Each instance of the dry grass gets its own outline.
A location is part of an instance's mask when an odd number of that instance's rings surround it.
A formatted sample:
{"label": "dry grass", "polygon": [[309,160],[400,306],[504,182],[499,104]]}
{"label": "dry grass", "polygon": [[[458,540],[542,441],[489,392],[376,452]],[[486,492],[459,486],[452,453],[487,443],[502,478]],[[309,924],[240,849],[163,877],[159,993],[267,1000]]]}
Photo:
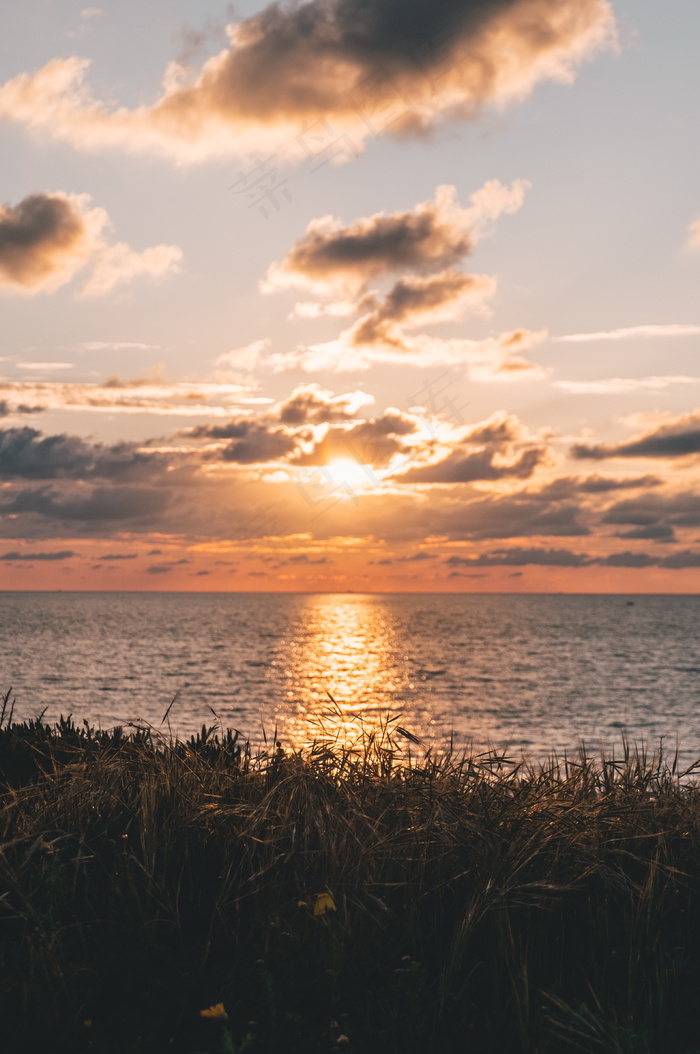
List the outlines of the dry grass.
{"label": "dry grass", "polygon": [[316,743],[302,751],[258,750],[212,727],[185,743],[164,739],[150,729],[98,732],[63,720],[56,727],[8,720],[9,699],[0,733],[0,1004],[4,1051],[119,1052],[327,1052],[338,1049],[381,1054],[428,1054],[432,1051],[651,1054],[700,1052],[700,793],[692,771],[679,772],[673,760],[624,746],[619,758],[595,759],[580,753],[533,768],[496,754],[471,756],[425,752],[394,721],[345,741],[321,732]]}

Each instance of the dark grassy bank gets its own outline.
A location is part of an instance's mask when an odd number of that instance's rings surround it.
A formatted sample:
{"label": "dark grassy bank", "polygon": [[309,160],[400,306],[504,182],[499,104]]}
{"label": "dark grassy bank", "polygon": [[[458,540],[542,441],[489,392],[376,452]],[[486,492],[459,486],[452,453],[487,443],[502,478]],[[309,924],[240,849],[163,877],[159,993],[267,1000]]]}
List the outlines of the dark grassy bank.
{"label": "dark grassy bank", "polygon": [[40,722],[12,723],[5,717],[0,733],[0,1046],[6,1052],[282,1052],[312,1054],[340,1049],[376,1054],[444,1052],[604,1052],[688,1054],[700,1050],[700,789],[670,763],[629,750],[618,760],[569,759],[533,770],[498,757],[425,756],[394,724],[353,744],[321,742],[305,752],[252,752],[234,736],[207,731],[186,743],[168,743],[147,730],[99,732],[64,721],[52,729]]}

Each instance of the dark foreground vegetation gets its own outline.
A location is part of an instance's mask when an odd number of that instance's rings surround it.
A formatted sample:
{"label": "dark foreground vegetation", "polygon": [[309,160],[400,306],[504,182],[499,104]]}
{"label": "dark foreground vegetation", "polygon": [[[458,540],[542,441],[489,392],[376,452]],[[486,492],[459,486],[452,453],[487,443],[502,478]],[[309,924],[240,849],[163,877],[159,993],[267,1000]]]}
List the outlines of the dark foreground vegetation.
{"label": "dark foreground vegetation", "polygon": [[582,755],[532,769],[503,757],[425,754],[394,722],[352,744],[324,740],[298,754],[274,746],[255,754],[233,734],[207,729],[187,743],[165,740],[149,729],[98,731],[72,723],[12,722],[5,709],[0,730],[0,1048],[8,1054],[189,1052],[426,1054],[430,1052],[684,1054],[700,1051],[700,788],[671,762],[623,747],[620,759],[592,760]]}

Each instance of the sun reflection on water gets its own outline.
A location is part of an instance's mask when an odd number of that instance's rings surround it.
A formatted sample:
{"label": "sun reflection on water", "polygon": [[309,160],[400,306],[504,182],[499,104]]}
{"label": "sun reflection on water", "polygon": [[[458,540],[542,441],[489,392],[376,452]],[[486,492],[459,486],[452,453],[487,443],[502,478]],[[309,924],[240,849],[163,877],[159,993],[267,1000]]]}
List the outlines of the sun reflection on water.
{"label": "sun reflection on water", "polygon": [[[402,712],[400,692],[405,680],[396,632],[376,596],[356,594],[319,594],[306,597],[295,639],[287,642],[286,657],[287,702],[278,714],[285,738],[299,746],[321,739],[336,738],[342,742],[356,740],[361,730],[370,731],[377,729],[389,718]],[[305,684],[304,698],[300,697],[298,686]]]}

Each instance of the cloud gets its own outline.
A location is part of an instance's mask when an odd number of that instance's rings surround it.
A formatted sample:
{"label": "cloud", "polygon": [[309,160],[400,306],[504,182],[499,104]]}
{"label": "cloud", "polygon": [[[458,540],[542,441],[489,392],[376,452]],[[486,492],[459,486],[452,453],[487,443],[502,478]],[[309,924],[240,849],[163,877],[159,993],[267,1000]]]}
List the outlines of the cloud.
{"label": "cloud", "polygon": [[358,464],[379,468],[387,465],[396,454],[406,454],[410,448],[405,445],[404,438],[415,435],[419,428],[418,420],[409,415],[393,410],[388,410],[376,419],[362,421],[347,427],[331,426],[323,437],[304,452],[297,454],[292,463],[301,466],[313,466],[326,465],[337,459],[350,459]]}
{"label": "cloud", "polygon": [[31,193],[15,206],[8,205],[0,206],[0,286],[22,292],[52,291],[69,282],[80,268],[98,251],[102,242],[102,234],[109,221],[103,209],[89,208],[87,195],[68,195],[59,193]]}
{"label": "cloud", "polygon": [[700,495],[693,491],[684,491],[674,494],[665,494],[651,493],[616,503],[606,511],[602,521],[604,524],[621,525],[643,528],[667,524],[677,527],[688,527],[695,528],[700,526]]}
{"label": "cloud", "polygon": [[647,475],[636,477],[604,477],[595,475],[576,479],[573,481],[577,489],[583,493],[597,494],[622,489],[630,489],[656,487],[662,482],[656,477]]}
{"label": "cloud", "polygon": [[26,552],[12,551],[0,554],[0,561],[14,562],[21,561],[61,561],[77,557],[78,554],[69,550],[61,550],[62,551]]}
{"label": "cloud", "polygon": [[[368,369],[376,363],[387,362],[420,367],[454,365],[467,366],[472,380],[494,381],[531,379],[547,375],[521,354],[545,338],[546,332],[535,333],[521,329],[478,341],[411,333],[415,328],[459,320],[467,309],[482,311],[497,287],[493,277],[465,273],[453,266],[468,254],[491,222],[504,212],[515,212],[522,204],[528,184],[520,179],[509,186],[490,180],[471,196],[469,208],[459,206],[454,186],[437,187],[434,201],[421,202],[413,210],[388,214],[380,213],[345,224],[333,217],[315,220],[281,263],[273,264],[261,287],[267,292],[295,286],[320,296],[345,298],[330,305],[299,303],[294,313],[308,317],[360,314],[359,319],[330,341],[271,356],[268,363],[277,371],[290,370],[348,372]],[[369,282],[382,280],[403,271],[384,292],[369,288]]]}
{"label": "cloud", "polygon": [[374,309],[360,319],[344,336],[348,343],[360,348],[389,346],[405,351],[407,347],[402,330],[420,325],[428,325],[460,319],[468,304],[479,304],[492,296],[495,290],[495,281],[485,276],[476,276],[453,270],[447,270],[434,275],[405,277],[396,282],[385,297],[378,300]]}
{"label": "cloud", "polygon": [[158,245],[138,252],[131,249],[124,243],[118,243],[103,250],[95,262],[92,274],[81,291],[83,297],[97,297],[105,295],[118,286],[132,283],[136,279],[144,277],[156,280],[178,272],[181,267],[183,253],[179,247],[171,245]]}
{"label": "cloud", "polygon": [[675,541],[675,532],[673,527],[667,524],[656,524],[638,527],[628,531],[616,533],[615,537],[622,539],[633,540],[650,540],[664,543]]}
{"label": "cloud", "polygon": [[15,364],[17,368],[23,370],[40,372],[44,373],[74,368],[74,364],[69,362],[45,361],[20,361]]}
{"label": "cloud", "polygon": [[464,433],[450,452],[438,461],[411,468],[394,478],[403,483],[455,484],[482,481],[495,481],[506,478],[528,479],[547,458],[545,445],[528,442],[518,420],[499,413],[484,423]]}
{"label": "cloud", "polygon": [[287,399],[276,406],[273,412],[283,424],[293,426],[312,424],[331,423],[347,421],[353,418],[361,408],[374,402],[373,396],[359,390],[335,396],[331,391],[322,389],[317,383],[298,386]]}
{"label": "cloud", "polygon": [[549,549],[515,547],[507,549],[500,549],[474,557],[465,558],[457,556],[448,557],[445,561],[446,566],[519,566],[532,565],[566,567],[582,567],[591,563],[591,557],[586,554],[576,553],[561,549]]}
{"label": "cloud", "polygon": [[78,382],[12,382],[0,380],[0,400],[9,406],[30,405],[36,413],[41,410],[60,410],[103,413],[151,414],[168,416],[231,417],[233,404],[259,401],[251,395],[251,385],[233,382],[168,382],[156,371],[149,376],[123,380],[115,374],[102,383]]}
{"label": "cloud", "polygon": [[0,418],[18,415],[26,415],[41,412],[43,408],[39,406],[31,406],[20,403],[18,404],[12,404],[4,399],[0,399]]}
{"label": "cloud", "polygon": [[665,558],[660,562],[663,567],[671,569],[687,569],[700,567],[700,552],[693,552],[687,550],[675,553]]}
{"label": "cloud", "polygon": [[526,566],[530,565],[575,568],[595,566],[641,569],[654,566],[670,569],[700,568],[700,552],[683,551],[663,558],[640,552],[627,551],[609,554],[603,557],[595,557],[585,553],[579,553],[561,549],[549,549],[513,547],[508,549],[502,549],[472,557],[449,556],[444,562],[449,567],[487,566]]}
{"label": "cloud", "polygon": [[561,381],[553,382],[553,386],[573,394],[610,394],[614,395],[643,390],[663,390],[675,384],[685,384],[700,383],[700,378],[681,375],[653,376],[641,378],[609,378],[596,381]]}
{"label": "cloud", "polygon": [[92,271],[81,291],[81,295],[89,297],[103,295],[120,285],[142,276],[158,278],[177,270],[183,254],[178,247],[161,245],[136,252],[123,243],[108,245],[105,235],[111,224],[105,209],[90,207],[90,195],[66,194],[60,191],[31,193],[16,205],[0,205],[0,289],[10,292],[29,294],[55,291],[71,281],[84,266],[91,265]]}
{"label": "cloud", "polygon": [[541,462],[544,454],[540,449],[533,448],[523,452],[513,463],[495,463],[493,452],[486,450],[476,453],[467,453],[455,451],[442,461],[436,464],[410,470],[398,477],[401,482],[410,483],[435,483],[448,484],[512,478],[526,479],[530,477]]}
{"label": "cloud", "polygon": [[[668,484],[651,475],[561,475],[548,436],[529,433],[513,415],[501,413],[469,425],[456,426],[432,414],[388,408],[367,419],[353,416],[365,393],[347,392],[337,396],[314,384],[295,389],[288,398],[245,417],[205,425],[159,440],[159,447],[132,443],[99,443],[72,434],[46,435],[27,425],[0,429],[0,534],[9,553],[24,552],[25,546],[8,539],[35,539],[28,551],[82,551],[70,539],[103,537],[105,557],[95,555],[93,544],[85,554],[107,566],[148,553],[157,566],[173,566],[174,547],[213,539],[217,551],[258,539],[273,561],[306,550],[305,538],[314,545],[313,559],[328,555],[326,541],[355,547],[357,538],[372,539],[371,550],[407,570],[406,554],[427,565],[425,553],[442,557],[449,541],[493,546],[485,554],[459,551],[459,559],[480,564],[471,570],[529,563],[555,567],[675,567],[666,561],[678,556],[676,534],[693,539],[700,527],[700,499],[692,473],[683,464]],[[568,544],[550,540],[590,538],[591,553],[568,553]],[[342,476],[332,463],[354,461],[361,477]],[[469,571],[469,565],[453,562],[446,567]],[[146,536],[143,546],[132,545],[137,535]],[[274,540],[290,542],[284,554]],[[691,556],[683,556],[683,566],[692,567]]]}
{"label": "cloud", "polygon": [[127,481],[143,481],[163,474],[170,465],[169,459],[161,453],[143,450],[133,442],[120,442],[110,446],[89,443],[79,437],[65,434],[46,436],[34,428],[26,426],[0,430],[0,480],[105,479]]}
{"label": "cloud", "polygon": [[700,334],[700,325],[694,324],[681,324],[671,323],[656,325],[642,325],[619,328],[608,331],[572,334],[556,338],[560,342],[582,343],[604,341],[615,341],[631,339],[646,339],[691,336]]}
{"label": "cloud", "polygon": [[422,528],[432,534],[443,534],[451,538],[479,540],[536,537],[579,537],[591,535],[590,528],[580,522],[581,509],[578,503],[571,501],[538,502],[525,492],[515,495],[503,497],[492,495],[474,500],[463,501],[456,497],[438,504],[432,499],[430,503],[430,513],[426,518]]}
{"label": "cloud", "polygon": [[97,487],[87,493],[65,494],[47,487],[25,489],[15,493],[0,505],[0,515],[12,515],[29,514],[60,521],[73,521],[105,527],[112,523],[134,520],[151,525],[161,520],[169,505],[172,494],[162,488],[114,486],[110,487]]}
{"label": "cloud", "polygon": [[509,188],[497,181],[488,182],[472,196],[470,208],[462,208],[457,201],[455,187],[448,185],[437,187],[434,201],[421,202],[411,211],[375,214],[347,225],[331,215],[311,222],[305,234],[282,261],[271,266],[261,288],[267,292],[288,288],[298,288],[321,295],[358,296],[373,279],[400,272],[424,273],[439,271],[452,266],[469,254],[488,223],[503,213],[514,212],[521,206],[529,183],[518,179]]}
{"label": "cloud", "polygon": [[526,97],[540,81],[571,81],[580,63],[613,40],[615,19],[608,0],[410,0],[409,4],[390,0],[308,0],[304,3],[271,3],[256,14],[227,28],[230,45],[205,62],[198,74],[174,62],[165,70],[162,95],[151,106],[113,108],[93,98],[85,79],[90,62],[81,58],[53,59],[36,73],[22,73],[0,88],[0,117],[44,132],[79,149],[120,148],[169,156],[182,163],[209,157],[275,150],[299,159],[309,127],[319,120],[330,129],[331,140],[346,134],[355,154],[368,138],[380,134],[423,134],[442,119],[473,120],[487,104],[500,105]]}
{"label": "cloud", "polygon": [[575,444],[571,449],[572,456],[578,459],[636,458],[662,458],[666,459],[683,458],[700,453],[700,412],[696,411],[671,420],[634,439],[618,444]]}
{"label": "cloud", "polygon": [[662,562],[657,558],[644,553],[628,552],[617,553],[611,554],[604,558],[596,560],[599,565],[626,568],[646,568],[652,566],[658,565]]}
{"label": "cloud", "polygon": [[686,248],[692,251],[700,250],[700,217],[690,224],[686,246]]}
{"label": "cloud", "polygon": [[119,341],[85,341],[76,346],[79,350],[85,352],[116,351],[126,350],[151,351],[156,351],[160,350],[160,345],[149,344],[141,342]]}
{"label": "cloud", "polygon": [[404,334],[391,342],[356,347],[352,330],[342,332],[336,340],[272,357],[270,363],[277,372],[298,368],[310,373],[326,370],[338,373],[364,371],[379,363],[390,363],[421,368],[436,367],[464,367],[470,382],[512,382],[539,379],[547,376],[547,371],[527,359],[524,354],[546,338],[546,331],[536,332],[521,329],[481,340],[454,338],[443,339],[423,334],[415,336]]}
{"label": "cloud", "polygon": [[214,364],[215,368],[219,371],[231,370],[249,373],[256,368],[262,355],[269,349],[270,339],[263,338],[241,347],[226,352],[217,357]]}
{"label": "cloud", "polygon": [[265,422],[244,419],[231,421],[224,425],[202,425],[188,430],[183,434],[192,439],[228,440],[228,442],[211,453],[212,459],[244,465],[270,462],[284,459],[297,450],[300,440],[296,434],[283,428],[272,426]]}

